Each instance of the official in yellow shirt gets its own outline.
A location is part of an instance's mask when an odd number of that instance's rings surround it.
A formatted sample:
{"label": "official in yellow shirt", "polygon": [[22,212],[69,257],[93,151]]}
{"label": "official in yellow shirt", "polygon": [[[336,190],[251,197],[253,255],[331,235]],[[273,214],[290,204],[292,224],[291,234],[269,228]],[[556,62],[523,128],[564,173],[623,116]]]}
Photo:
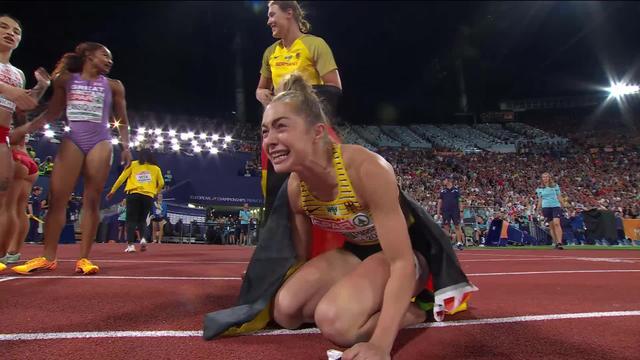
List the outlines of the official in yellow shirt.
{"label": "official in yellow shirt", "polygon": [[274,89],[278,88],[285,76],[295,72],[300,73],[309,85],[330,85],[342,90],[342,85],[335,60],[331,50],[327,44],[322,38],[308,34],[310,23],[304,19],[304,12],[296,1],[269,1],[267,25],[271,28],[272,36],[278,40],[264,51],[259,83],[256,92],[256,98],[265,106],[269,104],[274,95]]}
{"label": "official in yellow shirt", "polygon": [[134,161],[121,174],[113,186],[106,198],[110,200],[119,187],[126,181],[125,193],[127,194],[126,199],[126,218],[127,238],[128,246],[125,252],[135,252],[136,230],[139,231],[140,237],[141,251],[145,251],[147,242],[144,237],[147,224],[147,220],[153,204],[154,199],[164,186],[164,181],[162,173],[149,149],[142,149],[139,154],[140,160]]}
{"label": "official in yellow shirt", "polygon": [[[308,84],[312,85],[317,94],[323,101],[325,111],[331,120],[335,114],[338,100],[341,94],[342,86],[336,63],[330,48],[322,38],[309,34],[310,24],[304,17],[304,12],[296,1],[270,1],[268,8],[268,18],[267,25],[271,28],[272,36],[278,40],[266,49],[263,56],[259,82],[256,91],[256,98],[266,107],[270,102],[279,86],[286,76],[295,73],[300,74]],[[275,173],[272,166],[263,150],[262,159],[262,185],[266,210],[264,220],[268,217],[276,195],[288,175]],[[337,142],[337,137],[330,129],[330,133]]]}

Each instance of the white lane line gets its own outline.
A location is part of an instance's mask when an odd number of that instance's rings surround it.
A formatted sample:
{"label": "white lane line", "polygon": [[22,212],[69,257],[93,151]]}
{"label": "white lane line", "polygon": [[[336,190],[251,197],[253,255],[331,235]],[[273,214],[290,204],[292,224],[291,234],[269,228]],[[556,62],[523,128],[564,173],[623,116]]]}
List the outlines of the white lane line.
{"label": "white lane line", "polygon": [[16,277],[1,277],[0,280],[0,282],[3,282],[12,280],[18,278]]}
{"label": "white lane line", "polygon": [[558,258],[562,258],[567,256],[551,255],[535,254],[516,254],[512,253],[508,254],[493,253],[482,251],[473,252],[472,250],[466,250],[461,253],[460,252],[456,253],[458,257],[475,256],[486,256],[509,257],[535,257]]}
{"label": "white lane line", "polygon": [[[606,256],[598,257],[593,255],[587,256],[579,256],[576,254],[568,255],[555,255],[533,254],[515,254],[513,253],[509,254],[487,253],[482,253],[469,251],[462,253],[456,253],[458,257],[463,259],[471,256],[490,257],[505,257],[507,258],[518,257],[535,258],[533,257],[552,259],[567,259],[588,258],[613,259],[636,260],[640,260],[640,257],[631,257],[627,256],[623,257],[616,257]],[[589,252],[584,252],[580,255],[587,255]]]}
{"label": "white lane line", "polygon": [[[119,260],[97,259],[93,259],[91,260],[97,263],[128,263],[143,264],[148,263],[171,264],[178,264],[203,265],[210,264],[214,265],[223,264],[239,264],[246,265],[250,263],[247,261],[191,261],[169,260]],[[510,258],[480,259],[460,259],[459,262],[478,262],[521,261],[553,261],[559,259],[558,258],[526,257],[528,258]],[[78,260],[68,259],[62,259],[58,262],[75,262]],[[580,259],[578,258],[573,258],[567,257],[561,259]]]}
{"label": "white lane line", "polygon": [[37,340],[47,340],[89,338],[123,338],[146,337],[189,337],[202,336],[202,331],[107,331],[103,332],[71,332],[37,333],[0,334],[0,341],[14,341]]}
{"label": "white lane line", "polygon": [[[187,264],[191,265],[208,264],[248,264],[248,261],[196,261],[174,260],[137,260],[133,259],[127,260],[121,260],[99,259],[90,259],[97,263],[134,263],[138,264],[143,263],[177,264]],[[73,262],[75,263],[78,259],[59,259],[58,262]]]}
{"label": "white lane line", "polygon": [[[430,328],[440,328],[462,326],[485,325],[512,323],[522,323],[540,321],[575,319],[594,319],[614,317],[629,317],[640,316],[640,310],[632,310],[628,311],[596,312],[538,315],[533,315],[510,317],[479,319],[424,323],[411,327],[411,329]],[[202,337],[202,331],[113,331],[91,332],[24,333],[0,334],[0,341],[58,340],[58,339],[117,338],[154,337],[158,338],[173,337]],[[290,335],[319,334],[320,330],[316,328],[309,328],[298,330],[288,330],[284,329],[260,331],[246,336],[273,336]]]}
{"label": "white lane line", "polygon": [[[91,279],[99,280],[103,279],[116,280],[242,280],[242,277],[197,277],[179,276],[175,277],[165,276],[105,276],[101,275],[95,276],[86,276],[78,275],[76,276],[29,276],[13,277],[10,279],[64,279],[87,280],[93,280]],[[0,281],[5,278],[0,277]]]}
{"label": "white lane line", "polygon": [[[242,277],[198,277],[178,276],[174,277],[168,276],[106,276],[102,275],[92,276],[83,276],[79,275],[73,276],[37,276],[5,277],[0,277],[0,281],[8,281],[4,279],[63,279],[86,280],[98,280],[102,279],[109,280],[242,280]],[[478,273],[469,273],[466,275],[470,277],[483,276],[500,276],[523,275],[565,274],[588,273],[635,273],[640,272],[640,269],[617,269],[613,270],[605,269],[597,269],[595,270],[561,270],[539,271],[504,272]]]}
{"label": "white lane line", "polygon": [[618,263],[633,263],[640,262],[640,259],[631,260],[619,258],[602,258],[582,257],[578,257],[573,259],[576,259],[574,260],[583,261],[601,262]]}
{"label": "white lane line", "polygon": [[459,262],[480,262],[487,261],[485,262],[500,261],[544,261],[567,260],[587,261],[600,262],[625,263],[633,263],[640,262],[640,258],[629,258],[595,257],[579,257],[561,256],[563,257],[549,256],[540,257],[532,256],[522,256],[521,258],[511,257],[490,259],[492,258],[471,259],[464,257],[459,257]]}
{"label": "white lane line", "polygon": [[541,271],[519,272],[504,272],[482,273],[470,273],[466,275],[470,277],[473,276],[496,276],[519,275],[528,275],[551,274],[563,274],[586,273],[629,273],[640,272],[640,269],[619,269],[615,270],[601,269],[599,270],[561,270]]}
{"label": "white lane line", "polygon": [[[517,255],[523,257],[519,258],[510,257],[508,258],[471,259],[463,257],[459,257],[459,262],[497,262],[520,261],[544,261],[567,260],[575,260],[599,262],[624,263],[635,263],[640,262],[640,258],[610,258],[576,257],[545,256],[541,257],[521,255]],[[248,265],[250,261],[197,261],[175,260],[138,260],[134,259],[124,260],[102,259],[91,259],[97,263],[128,263],[143,264],[147,263],[152,264],[177,264],[200,265],[216,265],[220,264],[224,265],[229,264]],[[75,262],[78,260],[72,259],[57,259],[58,262]],[[495,256],[504,256],[495,254]],[[485,256],[489,254],[481,254]]]}
{"label": "white lane line", "polygon": [[[459,259],[459,261],[463,263],[470,262],[498,262],[521,261],[546,261],[569,260],[616,263],[636,263],[640,262],[640,258],[597,258],[575,257],[528,257],[524,258],[507,258]],[[121,260],[93,259],[97,263],[116,263],[155,264],[177,264],[200,265],[248,265],[249,261],[191,261],[169,260]],[[68,259],[63,259],[58,262],[76,262],[76,260]]]}
{"label": "white lane line", "polygon": [[507,258],[485,259],[464,259],[458,260],[463,263],[468,262],[498,262],[521,261],[551,261],[566,260],[587,261],[598,262],[621,263],[635,263],[640,262],[640,258],[636,261],[623,259],[613,258],[587,258],[569,257],[564,258]]}

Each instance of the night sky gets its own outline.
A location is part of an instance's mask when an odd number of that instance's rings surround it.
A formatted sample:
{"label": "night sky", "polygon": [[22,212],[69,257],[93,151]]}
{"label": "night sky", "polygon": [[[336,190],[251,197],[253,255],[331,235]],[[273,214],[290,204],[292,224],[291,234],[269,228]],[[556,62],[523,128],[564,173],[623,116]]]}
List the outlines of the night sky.
{"label": "night sky", "polygon": [[[637,36],[640,32],[640,3],[604,2],[346,2],[302,1],[312,26],[311,33],[324,38],[332,49],[341,74],[344,90],[343,117],[354,123],[409,123],[446,120],[458,110],[459,93],[456,61],[460,61],[464,70],[470,112],[497,110],[499,99],[591,94],[609,83],[607,75],[637,79],[640,54]],[[103,43],[113,52],[115,64],[110,76],[122,80],[126,88],[129,109],[230,118],[235,110],[235,65],[234,40],[241,39],[245,97],[248,121],[258,123],[261,111],[254,95],[263,51],[274,41],[266,24],[266,2],[247,1],[227,2],[55,2],[3,1],[0,13],[9,13],[19,18],[23,25],[23,39],[11,62],[27,73],[29,88],[34,84],[32,73],[39,65],[51,70],[64,52],[72,51],[79,42],[89,40]]]}

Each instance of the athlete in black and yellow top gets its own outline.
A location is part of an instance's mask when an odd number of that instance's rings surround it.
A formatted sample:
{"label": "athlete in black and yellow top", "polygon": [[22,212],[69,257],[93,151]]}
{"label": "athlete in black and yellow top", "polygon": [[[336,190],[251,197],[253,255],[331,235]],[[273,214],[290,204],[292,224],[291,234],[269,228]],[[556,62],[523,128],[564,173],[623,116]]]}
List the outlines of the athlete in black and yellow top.
{"label": "athlete in black and yellow top", "polygon": [[[278,173],[291,173],[288,182],[288,198],[291,211],[291,234],[298,258],[305,263],[278,289],[273,306],[273,319],[285,328],[296,328],[305,323],[316,323],[324,336],[338,345],[350,347],[343,355],[343,359],[388,359],[399,329],[425,321],[426,313],[409,300],[424,288],[428,267],[422,254],[413,249],[408,230],[408,223],[400,203],[399,190],[392,166],[380,156],[358,145],[341,145],[331,142],[327,133],[328,125],[319,100],[299,74],[289,75],[282,85],[282,90],[265,109],[262,124],[263,148]],[[319,255],[309,260],[312,225],[344,234],[346,238],[345,246]],[[474,287],[470,285],[464,291],[473,291]]]}
{"label": "athlete in black and yellow top", "polygon": [[[336,63],[331,50],[325,41],[321,38],[313,35],[307,34],[310,29],[310,25],[304,17],[304,12],[296,1],[270,1],[268,8],[268,19],[267,24],[271,29],[273,37],[279,40],[266,49],[263,56],[260,78],[256,91],[256,98],[266,107],[270,102],[284,77],[295,72],[302,74],[307,83],[313,86],[324,103],[326,112],[332,117],[335,113],[342,86]],[[267,219],[278,191],[289,174],[278,174],[273,171],[273,166],[262,152],[262,185],[266,211],[263,219]],[[337,136],[330,129],[330,135],[337,140]]]}

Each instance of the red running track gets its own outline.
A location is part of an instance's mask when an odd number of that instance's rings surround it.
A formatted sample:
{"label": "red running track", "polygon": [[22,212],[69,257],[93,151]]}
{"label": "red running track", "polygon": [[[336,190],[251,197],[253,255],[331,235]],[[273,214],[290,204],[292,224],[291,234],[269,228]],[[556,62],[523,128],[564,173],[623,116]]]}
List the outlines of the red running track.
{"label": "red running track", "polygon": [[[98,275],[87,277],[72,274],[78,245],[60,246],[60,262],[57,271],[25,277],[14,275],[9,271],[0,272],[0,356],[4,359],[30,358],[157,359],[189,358],[198,359],[326,359],[325,351],[335,347],[318,333],[286,332],[203,341],[199,335],[204,313],[232,305],[241,283],[240,278],[253,251],[249,248],[196,245],[154,245],[145,253],[125,254],[121,244],[96,244],[93,253],[95,261],[102,269]],[[469,311],[449,317],[436,327],[404,330],[400,333],[393,354],[396,359],[638,359],[640,345],[640,251],[580,251],[466,250],[458,253],[463,267],[480,292],[474,294]],[[26,246],[24,254],[35,257],[40,251],[39,246]],[[99,338],[77,338],[80,336],[103,336]],[[131,337],[142,333],[146,337]]]}

